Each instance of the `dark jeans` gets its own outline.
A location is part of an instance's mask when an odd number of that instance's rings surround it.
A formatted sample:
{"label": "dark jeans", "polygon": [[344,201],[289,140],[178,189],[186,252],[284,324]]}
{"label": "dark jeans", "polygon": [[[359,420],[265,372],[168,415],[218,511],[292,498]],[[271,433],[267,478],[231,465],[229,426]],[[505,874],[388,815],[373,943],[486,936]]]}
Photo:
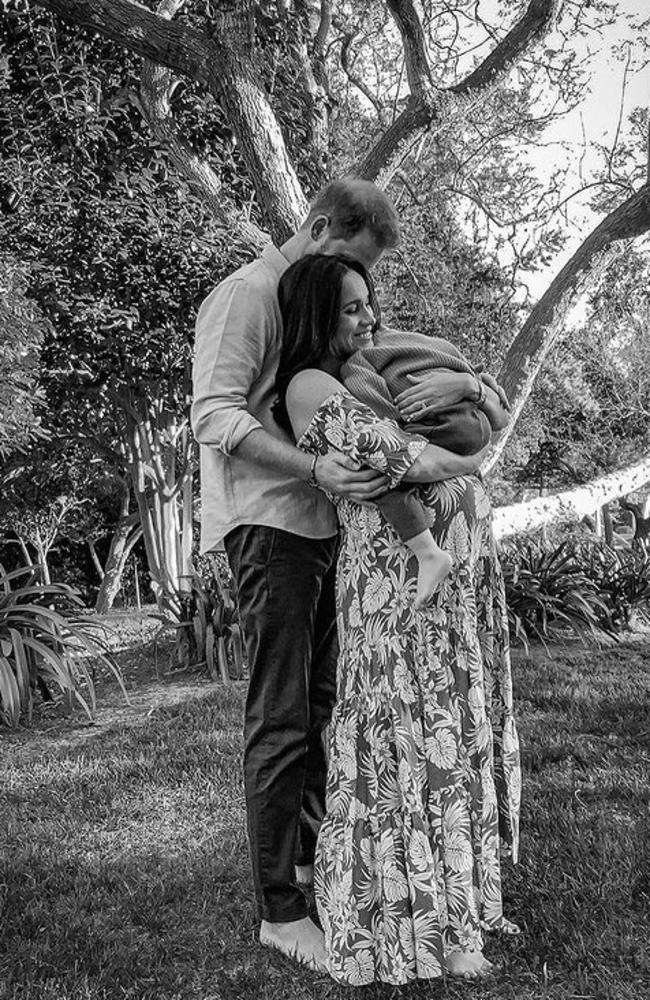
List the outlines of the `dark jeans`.
{"label": "dark jeans", "polygon": [[253,878],[260,918],[274,922],[288,922],[307,916],[306,898],[295,884],[294,865],[313,863],[317,833],[325,811],[326,760],[321,735],[330,717],[335,697],[337,644],[335,619],[334,560],[338,538],[307,539],[283,530],[247,524],[228,533],[224,542],[237,590],[239,610],[246,646],[250,678],[245,710],[244,777]]}

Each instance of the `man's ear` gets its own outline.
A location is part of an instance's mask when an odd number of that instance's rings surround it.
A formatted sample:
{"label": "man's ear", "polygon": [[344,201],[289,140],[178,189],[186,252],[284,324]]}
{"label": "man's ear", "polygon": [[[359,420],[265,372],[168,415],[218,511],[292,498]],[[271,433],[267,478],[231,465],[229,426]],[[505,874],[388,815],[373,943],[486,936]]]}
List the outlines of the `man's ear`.
{"label": "man's ear", "polygon": [[313,241],[318,242],[322,237],[330,223],[330,219],[324,215],[318,215],[313,221],[310,228],[310,236]]}

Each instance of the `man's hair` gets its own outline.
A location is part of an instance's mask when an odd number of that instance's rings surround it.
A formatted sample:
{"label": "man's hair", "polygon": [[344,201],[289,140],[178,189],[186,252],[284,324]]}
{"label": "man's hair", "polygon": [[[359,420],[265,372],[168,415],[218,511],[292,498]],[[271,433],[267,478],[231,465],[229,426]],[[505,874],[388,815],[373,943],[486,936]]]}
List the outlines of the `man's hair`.
{"label": "man's hair", "polygon": [[398,246],[400,242],[399,222],[394,206],[388,197],[373,182],[351,177],[344,177],[329,184],[321,190],[312,202],[308,216],[301,228],[307,228],[317,216],[324,215],[329,218],[331,235],[336,238],[350,239],[365,228],[369,229],[380,249],[393,248]]}
{"label": "man's hair", "polygon": [[380,324],[380,313],[371,277],[360,262],[341,255],[309,254],[299,259],[284,272],[279,282],[278,299],[283,321],[282,346],[275,384],[278,398],[272,409],[276,423],[292,434],[285,401],[286,391],[291,380],[298,372],[310,368],[319,368],[331,352],[332,341],[337,329],[340,316],[342,283],[346,273],[352,269],[361,275],[367,286],[376,326]]}

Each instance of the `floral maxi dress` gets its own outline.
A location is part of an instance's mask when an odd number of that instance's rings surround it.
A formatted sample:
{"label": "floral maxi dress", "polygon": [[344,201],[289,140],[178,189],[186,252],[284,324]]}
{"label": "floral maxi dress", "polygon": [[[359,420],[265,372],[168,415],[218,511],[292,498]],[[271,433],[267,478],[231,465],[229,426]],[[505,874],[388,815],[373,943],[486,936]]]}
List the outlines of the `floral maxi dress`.
{"label": "floral maxi dress", "polygon": [[[440,976],[446,953],[483,948],[482,930],[497,928],[502,921],[501,859],[508,854],[516,861],[520,788],[518,741],[513,714],[507,619],[503,584],[491,529],[491,510],[484,487],[477,477],[464,477],[422,487],[419,496],[435,516],[434,536],[453,558],[452,572],[424,612],[413,609],[417,567],[413,556],[373,505],[335,499],[342,532],[337,577],[337,612],[340,647],[336,702],[331,727],[326,815],[319,833],[314,889],[334,979],[357,986],[379,980],[395,984]],[[304,450],[321,453],[333,448],[386,473],[395,487],[426,444],[425,439],[406,434],[345,393],[336,393],[321,405],[298,444]]]}

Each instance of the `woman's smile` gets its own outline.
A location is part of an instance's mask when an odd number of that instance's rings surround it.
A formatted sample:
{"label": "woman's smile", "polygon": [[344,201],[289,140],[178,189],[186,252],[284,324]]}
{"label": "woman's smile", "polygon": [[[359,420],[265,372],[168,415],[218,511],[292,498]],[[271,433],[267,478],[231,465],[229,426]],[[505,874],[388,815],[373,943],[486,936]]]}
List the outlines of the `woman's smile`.
{"label": "woman's smile", "polygon": [[339,320],[332,342],[332,352],[336,358],[346,359],[357,350],[371,345],[375,326],[375,317],[370,302],[370,291],[362,275],[353,270],[348,270],[344,276],[341,287]]}

